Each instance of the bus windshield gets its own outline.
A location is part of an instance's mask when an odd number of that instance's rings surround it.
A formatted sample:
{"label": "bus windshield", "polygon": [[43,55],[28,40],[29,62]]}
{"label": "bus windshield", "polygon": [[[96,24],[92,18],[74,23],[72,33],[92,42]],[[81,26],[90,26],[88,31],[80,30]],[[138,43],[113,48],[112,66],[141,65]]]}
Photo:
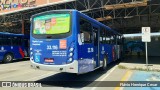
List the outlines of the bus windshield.
{"label": "bus windshield", "polygon": [[48,35],[53,34],[61,34],[68,33],[70,30],[70,14],[50,14],[48,15],[38,16],[34,18],[34,21],[33,34],[39,35],[38,34],[42,35],[43,34],[50,34]]}

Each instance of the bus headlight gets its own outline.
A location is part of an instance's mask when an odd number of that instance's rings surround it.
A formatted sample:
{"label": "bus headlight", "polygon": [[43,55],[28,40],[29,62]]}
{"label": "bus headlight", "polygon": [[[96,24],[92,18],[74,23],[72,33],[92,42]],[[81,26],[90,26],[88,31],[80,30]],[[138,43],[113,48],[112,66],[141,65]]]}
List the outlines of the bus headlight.
{"label": "bus headlight", "polygon": [[70,48],[70,50],[68,51],[73,52],[74,50],[74,48]]}
{"label": "bus headlight", "polygon": [[67,62],[68,64],[73,62],[74,58],[74,51],[75,47],[74,49],[75,44],[76,43],[72,42],[68,50],[68,54],[67,59],[68,57]]}
{"label": "bus headlight", "polygon": [[69,58],[69,62],[72,62],[73,59],[71,58]]}
{"label": "bus headlight", "polygon": [[69,58],[67,62],[68,64],[72,62],[73,60],[73,58]]}
{"label": "bus headlight", "polygon": [[72,57],[73,55],[73,53],[70,53],[69,56]]}

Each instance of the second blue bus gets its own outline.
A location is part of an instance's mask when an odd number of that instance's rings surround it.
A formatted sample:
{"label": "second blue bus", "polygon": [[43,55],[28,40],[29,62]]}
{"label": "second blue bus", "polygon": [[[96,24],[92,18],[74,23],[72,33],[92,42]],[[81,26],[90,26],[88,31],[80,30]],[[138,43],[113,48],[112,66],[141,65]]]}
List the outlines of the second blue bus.
{"label": "second blue bus", "polygon": [[4,32],[0,32],[0,62],[8,63],[13,61],[14,60],[19,59],[23,59],[25,57],[29,57],[29,35],[20,34],[16,34]]}

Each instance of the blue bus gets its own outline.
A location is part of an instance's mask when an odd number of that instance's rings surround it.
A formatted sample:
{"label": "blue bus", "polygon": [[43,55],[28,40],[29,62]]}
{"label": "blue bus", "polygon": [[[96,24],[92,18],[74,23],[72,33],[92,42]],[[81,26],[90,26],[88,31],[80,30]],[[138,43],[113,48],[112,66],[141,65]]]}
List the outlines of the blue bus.
{"label": "blue bus", "polygon": [[54,11],[49,11],[37,14],[32,16],[31,21],[30,43],[30,60],[32,64],[31,66],[34,68],[45,70],[51,70],[61,72],[75,73],[80,74],[90,72],[95,70],[99,68],[106,70],[108,64],[121,58],[122,52],[122,35],[113,30],[109,27],[95,20],[84,14],[79,12],[76,10],[52,10]]}
{"label": "blue bus", "polygon": [[6,63],[12,62],[13,60],[18,59],[23,59],[25,57],[29,57],[29,51],[28,53],[29,49],[28,50],[29,46],[29,35],[20,34],[16,34],[4,32],[0,32],[0,61]]}

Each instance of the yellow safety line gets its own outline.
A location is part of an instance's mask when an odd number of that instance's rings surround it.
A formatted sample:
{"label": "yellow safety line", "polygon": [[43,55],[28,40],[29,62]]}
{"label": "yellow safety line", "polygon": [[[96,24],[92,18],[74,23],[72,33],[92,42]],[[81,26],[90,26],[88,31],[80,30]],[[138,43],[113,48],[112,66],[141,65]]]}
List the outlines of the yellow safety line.
{"label": "yellow safety line", "polygon": [[[132,73],[129,69],[122,78],[121,81],[127,81],[132,74]],[[121,88],[122,87],[117,87],[113,90],[120,90]],[[118,86],[119,86],[119,85],[118,84]]]}

